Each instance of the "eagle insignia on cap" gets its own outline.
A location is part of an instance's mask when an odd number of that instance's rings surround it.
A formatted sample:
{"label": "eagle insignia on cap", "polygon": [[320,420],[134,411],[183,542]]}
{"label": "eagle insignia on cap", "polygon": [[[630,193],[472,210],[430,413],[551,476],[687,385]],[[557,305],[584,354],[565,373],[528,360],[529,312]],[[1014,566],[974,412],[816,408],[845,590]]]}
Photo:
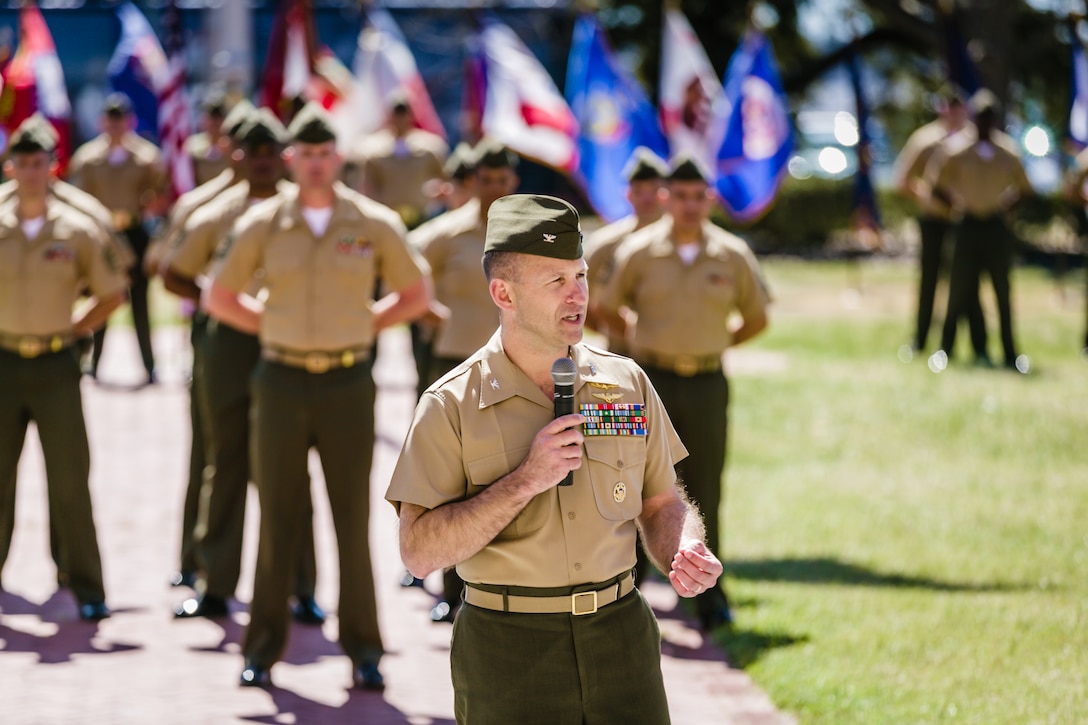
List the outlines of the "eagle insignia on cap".
{"label": "eagle insignia on cap", "polygon": [[557,240],[557,235],[553,234],[543,233],[543,240],[547,243],[553,243]]}

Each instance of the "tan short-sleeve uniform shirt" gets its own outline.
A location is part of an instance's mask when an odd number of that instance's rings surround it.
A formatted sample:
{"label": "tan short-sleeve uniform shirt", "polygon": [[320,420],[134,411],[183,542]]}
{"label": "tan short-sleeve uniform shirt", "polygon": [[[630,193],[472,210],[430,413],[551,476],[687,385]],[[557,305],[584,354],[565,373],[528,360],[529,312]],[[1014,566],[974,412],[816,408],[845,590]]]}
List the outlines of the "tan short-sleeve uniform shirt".
{"label": "tan short-sleeve uniform shirt", "polygon": [[707,356],[722,354],[731,344],[730,318],[736,312],[746,319],[766,310],[769,300],[755,257],[744,241],[707,221],[703,226],[703,239],[696,258],[689,266],[681,258],[672,237],[672,219],[668,216],[631,235],[616,249],[614,269],[603,290],[601,305],[608,310],[617,311],[625,305],[639,315],[630,341],[632,357],[638,358],[641,352],[662,356],[688,355]]}
{"label": "tan short-sleeve uniform shirt", "polygon": [[[896,160],[894,174],[897,179],[924,181],[926,168],[935,151],[951,136],[942,120],[938,119],[919,128],[911,134]],[[949,220],[951,213],[950,207],[938,199],[929,196],[922,204],[922,213],[926,216]]]}
{"label": "tan short-sleeve uniform shirt", "polygon": [[56,200],[48,201],[44,225],[32,240],[26,237],[17,214],[17,201],[11,198],[0,204],[0,330],[7,333],[46,336],[71,332],[73,306],[80,291],[86,288],[95,296],[104,297],[123,291],[126,286],[125,277],[108,254],[105,235],[86,215]]}
{"label": "tan short-sleeve uniform shirt", "polygon": [[190,158],[192,164],[195,184],[199,186],[209,181],[229,168],[229,157],[220,147],[214,144],[209,134],[205,132],[200,132],[189,137],[184,144],[184,151]]}
{"label": "tan short-sleeve uniform shirt", "polygon": [[412,130],[404,137],[402,149],[398,150],[397,140],[387,128],[364,139],[352,154],[355,163],[362,167],[363,183],[373,199],[397,211],[407,223],[413,223],[419,219],[430,200],[423,188],[427,180],[444,177],[443,165],[448,154],[448,145],[438,136],[419,129]]}
{"label": "tan short-sleeve uniform shirt", "polygon": [[[602,403],[601,394],[609,394],[615,404],[643,404],[646,418],[646,436],[586,436],[582,467],[574,472],[573,486],[554,487],[534,497],[522,512],[485,548],[456,567],[460,576],[469,582],[512,586],[557,587],[604,581],[634,566],[637,541],[636,518],[642,513],[642,501],[676,486],[675,464],[688,455],[645,373],[628,359],[578,343],[570,349],[578,370],[574,404]],[[396,506],[405,501],[430,509],[476,495],[523,463],[536,433],[553,418],[553,404],[504,353],[498,331],[487,345],[428,389],[422,397],[385,497]]]}
{"label": "tan short-sleeve uniform shirt", "polygon": [[163,190],[166,182],[165,172],[158,147],[130,132],[123,138],[122,145],[126,153],[120,163],[110,163],[109,140],[104,134],[82,145],[73,156],[68,172],[72,183],[94,196],[108,208],[114,216],[116,227],[121,228],[140,220],[144,207]]}
{"label": "tan short-sleeve uniform shirt", "polygon": [[480,204],[476,198],[461,207],[436,217],[409,234],[409,242],[426,260],[430,268],[437,300],[449,308],[450,316],[437,333],[433,350],[438,357],[466,359],[486,343],[498,326],[498,313],[490,296],[488,283],[482,269],[486,224],[480,217]]}
{"label": "tan short-sleeve uniform shirt", "polygon": [[952,196],[955,208],[965,214],[985,218],[1005,211],[1008,195],[1025,196],[1033,191],[1020,158],[1001,137],[992,142],[980,142],[974,134],[951,138],[932,158],[926,172],[931,188],[943,188]]}
{"label": "tan short-sleeve uniform shirt", "polygon": [[333,351],[370,346],[374,338],[372,306],[375,298],[375,280],[380,276],[384,289],[397,292],[421,280],[427,265],[409,250],[402,223],[393,211],[339,185],[333,212],[324,234],[316,238],[302,215],[295,185],[274,197],[255,206],[240,217],[231,230],[231,241],[215,280],[236,294],[247,290],[258,275],[267,294],[261,319],[260,336],[262,344],[302,351]]}

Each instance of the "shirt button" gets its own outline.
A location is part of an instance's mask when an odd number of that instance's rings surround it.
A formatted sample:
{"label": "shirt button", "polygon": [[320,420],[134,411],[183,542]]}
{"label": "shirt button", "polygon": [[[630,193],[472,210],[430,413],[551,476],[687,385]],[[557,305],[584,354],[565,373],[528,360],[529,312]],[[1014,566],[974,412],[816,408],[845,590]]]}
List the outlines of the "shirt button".
{"label": "shirt button", "polygon": [[619,459],[617,462],[617,468],[622,468],[624,467],[624,463],[622,459]]}
{"label": "shirt button", "polygon": [[568,512],[568,519],[573,520],[576,518],[576,514],[572,511],[573,512]]}
{"label": "shirt button", "polygon": [[576,563],[574,564],[574,568],[576,571],[580,571],[582,568],[582,564],[580,563]]}

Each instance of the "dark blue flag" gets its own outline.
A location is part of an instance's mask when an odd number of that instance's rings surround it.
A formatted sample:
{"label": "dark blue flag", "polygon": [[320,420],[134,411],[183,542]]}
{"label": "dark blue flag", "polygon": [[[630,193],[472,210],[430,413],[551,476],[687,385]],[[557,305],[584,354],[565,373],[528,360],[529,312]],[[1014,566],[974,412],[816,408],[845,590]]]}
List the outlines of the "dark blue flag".
{"label": "dark blue flag", "polygon": [[1072,80],[1071,99],[1068,126],[1068,135],[1079,150],[1088,146],[1088,59],[1083,46],[1074,29],[1072,40]]}
{"label": "dark blue flag", "polygon": [[107,66],[108,81],[113,90],[125,94],[131,100],[133,111],[137,119],[137,132],[154,140],[158,139],[158,114],[159,100],[156,91],[163,77],[169,73],[167,58],[153,29],[141,12],[129,1],[118,7],[117,12],[121,25],[121,36],[116,49]]}
{"label": "dark blue flag", "polygon": [[667,146],[656,111],[641,87],[620,65],[608,47],[601,27],[592,15],[582,15],[575,25],[568,64],[566,99],[579,125],[579,162],[576,174],[596,212],[608,222],[632,213],[632,209],[626,198],[627,181],[623,176],[624,167],[636,147],[645,146],[661,156],[667,155]]}
{"label": "dark blue flag", "polygon": [[762,33],[750,30],[731,59],[723,80],[724,93],[715,116],[723,140],[717,155],[717,177],[716,186],[726,210],[734,220],[745,223],[756,220],[771,208],[793,147],[793,135],[787,108],[787,101],[769,42]]}
{"label": "dark blue flag", "polygon": [[857,166],[854,182],[853,196],[852,227],[856,230],[866,229],[876,231],[881,225],[875,192],[871,176],[872,144],[868,128],[870,114],[861,82],[861,65],[857,52],[851,54],[847,65],[856,101],[856,116],[858,128],[858,141],[856,146]]}
{"label": "dark blue flag", "polygon": [[968,46],[960,26],[958,15],[954,11],[944,15],[943,20],[946,51],[947,78],[964,96],[969,97],[982,88],[981,78],[978,70],[968,51]]}

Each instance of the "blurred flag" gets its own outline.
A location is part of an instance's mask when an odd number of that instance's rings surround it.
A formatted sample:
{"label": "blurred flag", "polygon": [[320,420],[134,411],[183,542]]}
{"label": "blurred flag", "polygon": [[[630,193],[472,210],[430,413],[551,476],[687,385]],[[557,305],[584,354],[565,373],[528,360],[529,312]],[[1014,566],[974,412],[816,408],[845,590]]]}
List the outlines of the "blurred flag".
{"label": "blurred flag", "polygon": [[4,133],[2,150],[6,151],[8,137],[26,118],[39,111],[51,122],[58,134],[56,157],[62,174],[70,155],[70,128],[71,106],[67,95],[62,68],[46,22],[35,4],[25,4],[20,11],[19,36],[18,45],[14,55],[3,70],[0,97],[0,120]]}
{"label": "blurred flag", "polygon": [[179,12],[175,3],[171,0],[166,8],[164,20],[168,58],[167,70],[163,75],[163,83],[156,88],[158,103],[158,132],[164,161],[169,172],[171,184],[171,199],[194,188],[195,183],[192,160],[183,148],[191,132],[191,119],[185,84],[186,80],[186,66],[183,51],[184,46]]}
{"label": "blurred flag", "polygon": [[712,168],[716,150],[712,140],[712,110],[722,94],[722,87],[704,50],[686,17],[678,9],[666,9],[661,56],[660,97],[661,123],[668,141],[670,155],[686,154],[701,160],[707,168]]}
{"label": "blurred flag", "polygon": [[624,167],[636,147],[646,146],[662,157],[667,155],[667,145],[653,106],[639,85],[620,65],[607,45],[603,31],[594,16],[585,13],[575,23],[568,65],[565,96],[580,127],[578,176],[590,202],[601,217],[610,222],[630,214],[632,210],[625,193],[627,182],[623,175]]}
{"label": "blurred flag", "polygon": [[303,99],[305,91],[310,84],[313,66],[312,17],[308,0],[280,0],[268,40],[265,62],[261,74],[258,105],[270,107],[284,122],[289,122],[296,108],[296,99]]}
{"label": "blurred flag", "polygon": [[481,44],[478,37],[471,37],[468,42],[468,48],[463,66],[463,75],[460,131],[462,139],[475,146],[483,136],[482,123],[486,93],[485,63]]}
{"label": "blurred flag", "polygon": [[1074,26],[1072,34],[1072,79],[1071,100],[1068,124],[1068,134],[1070,138],[1080,150],[1088,145],[1088,62],[1083,45],[1077,35]]}
{"label": "blurred flag", "polygon": [[958,16],[955,10],[942,12],[945,46],[945,56],[948,80],[959,89],[964,96],[969,97],[982,88],[982,84],[979,72],[969,52],[968,45],[961,29]]}
{"label": "blurred flag", "polygon": [[858,128],[858,141],[855,148],[858,166],[855,174],[852,203],[851,226],[858,238],[867,249],[873,249],[879,246],[879,232],[881,228],[881,221],[871,174],[872,149],[871,138],[868,132],[868,126],[870,115],[861,81],[861,62],[856,52],[850,54],[848,65],[849,74],[856,101],[856,117]]}
{"label": "blurred flag", "polygon": [[578,123],[547,71],[511,29],[494,18],[488,18],[483,23],[480,36],[485,82],[485,97],[482,118],[482,131],[521,155],[560,170],[571,172],[577,167],[577,147]]}
{"label": "blurred flag", "polygon": [[117,8],[117,15],[121,25],[121,35],[116,48],[107,66],[107,73],[111,89],[129,97],[137,123],[137,132],[151,139],[158,138],[158,100],[157,89],[165,85],[169,71],[167,58],[153,29],[143,14],[130,2],[125,2]]}
{"label": "blurred flag", "polygon": [[750,29],[731,59],[723,80],[724,90],[722,100],[715,109],[715,134],[722,133],[722,142],[716,156],[717,188],[727,212],[736,220],[745,223],[756,220],[768,210],[773,202],[792,150],[793,140],[787,102],[770,44],[763,33]]}
{"label": "blurred flag", "polygon": [[355,81],[343,103],[338,105],[333,115],[339,137],[349,141],[377,131],[384,126],[388,117],[394,92],[405,94],[417,127],[445,138],[446,134],[406,40],[392,16],[386,10],[373,8],[367,11],[367,21],[360,33],[353,65]]}

